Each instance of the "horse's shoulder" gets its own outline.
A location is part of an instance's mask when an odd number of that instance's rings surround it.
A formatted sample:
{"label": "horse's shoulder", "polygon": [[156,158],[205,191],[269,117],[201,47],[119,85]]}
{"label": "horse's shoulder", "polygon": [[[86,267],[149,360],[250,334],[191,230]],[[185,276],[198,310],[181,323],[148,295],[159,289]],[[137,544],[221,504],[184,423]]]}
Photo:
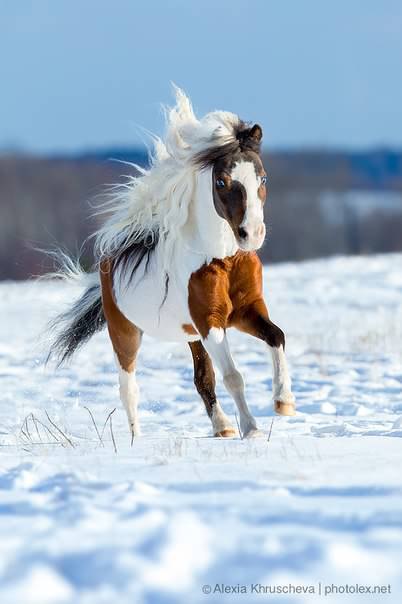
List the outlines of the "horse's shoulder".
{"label": "horse's shoulder", "polygon": [[262,276],[262,264],[256,252],[245,252],[239,251],[233,258],[233,264],[230,273],[230,282],[233,283],[239,282],[244,283],[249,283],[250,286],[255,283],[260,283]]}

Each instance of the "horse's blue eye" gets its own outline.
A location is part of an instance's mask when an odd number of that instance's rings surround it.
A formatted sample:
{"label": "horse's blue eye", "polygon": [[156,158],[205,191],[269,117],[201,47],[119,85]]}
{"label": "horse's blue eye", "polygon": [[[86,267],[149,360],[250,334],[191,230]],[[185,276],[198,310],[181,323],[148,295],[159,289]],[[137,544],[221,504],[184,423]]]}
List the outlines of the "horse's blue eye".
{"label": "horse's blue eye", "polygon": [[262,176],[261,179],[261,184],[265,185],[267,182],[267,176]]}
{"label": "horse's blue eye", "polygon": [[216,182],[216,186],[219,188],[223,188],[225,187],[225,183],[224,180],[221,179],[217,179]]}

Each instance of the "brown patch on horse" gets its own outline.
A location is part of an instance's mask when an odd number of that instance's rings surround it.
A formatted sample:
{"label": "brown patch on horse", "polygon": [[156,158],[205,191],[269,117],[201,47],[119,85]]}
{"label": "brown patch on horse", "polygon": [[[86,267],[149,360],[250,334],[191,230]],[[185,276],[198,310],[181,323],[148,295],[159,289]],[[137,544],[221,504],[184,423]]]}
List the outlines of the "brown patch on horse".
{"label": "brown patch on horse", "polygon": [[197,331],[192,324],[182,324],[182,328],[184,332],[188,335],[198,335],[198,333]]}
{"label": "brown patch on horse", "polygon": [[262,275],[262,264],[255,252],[246,252],[238,251],[234,256],[219,260],[214,260],[191,275],[189,283],[189,310],[194,322],[202,337],[206,338],[212,327],[225,329],[231,327],[235,327],[264,341],[270,346],[275,347],[284,346],[284,336],[282,331],[270,321],[267,308],[263,298]]}
{"label": "brown patch on horse", "polygon": [[189,296],[188,300],[190,313],[195,325],[203,338],[207,337],[210,330],[213,327],[221,328],[226,326],[228,317],[232,309],[232,305],[229,296],[229,282],[230,268],[233,262],[232,258],[227,258],[223,260],[213,260],[210,264],[202,266],[201,268],[191,275],[188,286]]}
{"label": "brown patch on horse", "polygon": [[135,368],[135,363],[142,336],[141,330],[127,319],[116,305],[113,293],[113,274],[112,263],[106,260],[101,263],[100,268],[100,278],[101,284],[103,309],[106,320],[109,333],[113,348],[118,358],[120,366],[127,372],[132,372]]}
{"label": "brown patch on horse", "polygon": [[[220,178],[215,178],[212,184],[213,188],[213,198],[216,211],[219,216],[227,221],[236,237],[238,237],[239,226],[243,221],[247,206],[247,195],[245,187],[239,182],[231,180],[229,176],[221,173]],[[216,183],[221,181],[225,182],[225,186],[219,189]],[[215,168],[213,173],[216,173]]]}

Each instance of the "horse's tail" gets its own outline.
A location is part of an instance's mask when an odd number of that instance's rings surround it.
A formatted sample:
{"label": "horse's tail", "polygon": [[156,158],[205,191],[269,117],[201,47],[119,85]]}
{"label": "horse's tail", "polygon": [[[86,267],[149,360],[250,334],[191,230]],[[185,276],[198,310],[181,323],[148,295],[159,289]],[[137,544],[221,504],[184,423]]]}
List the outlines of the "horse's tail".
{"label": "horse's tail", "polygon": [[52,277],[60,277],[65,281],[78,283],[86,287],[84,293],[73,304],[69,309],[54,318],[49,325],[49,331],[52,340],[46,362],[52,359],[56,360],[58,366],[60,366],[71,358],[73,354],[97,332],[102,330],[106,324],[106,320],[103,311],[101,295],[101,290],[98,272],[87,273],[83,271],[79,263],[74,261],[66,255],[62,253],[61,262],[61,270],[56,273],[52,273]]}

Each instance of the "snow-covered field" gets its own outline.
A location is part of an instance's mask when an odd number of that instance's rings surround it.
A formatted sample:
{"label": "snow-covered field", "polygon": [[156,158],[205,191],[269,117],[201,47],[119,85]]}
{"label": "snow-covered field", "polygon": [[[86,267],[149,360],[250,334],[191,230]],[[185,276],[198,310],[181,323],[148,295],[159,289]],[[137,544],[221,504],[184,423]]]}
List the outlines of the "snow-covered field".
{"label": "snow-covered field", "polygon": [[[79,291],[59,283],[0,283],[0,604],[94,603],[303,602],[319,601],[399,602],[402,595],[402,255],[369,257],[341,258],[297,264],[277,265],[266,270],[266,295],[273,319],[285,330],[298,412],[295,418],[273,417],[270,397],[271,371],[268,355],[259,341],[235,332],[230,334],[234,355],[245,377],[250,406],[270,439],[247,441],[210,438],[210,424],[193,386],[191,356],[184,346],[144,340],[138,377],[142,388],[141,419],[144,436],[131,446],[124,412],[120,407],[111,347],[105,333],[97,335],[65,370],[44,369],[39,335],[47,320]],[[324,595],[334,585],[341,589],[381,585],[385,594]],[[291,591],[314,589],[316,594],[259,593],[258,585]],[[234,417],[234,407],[219,382],[219,395],[225,411]],[[116,408],[99,439],[89,412],[101,432],[109,413]],[[222,584],[244,593],[220,593]]]}

